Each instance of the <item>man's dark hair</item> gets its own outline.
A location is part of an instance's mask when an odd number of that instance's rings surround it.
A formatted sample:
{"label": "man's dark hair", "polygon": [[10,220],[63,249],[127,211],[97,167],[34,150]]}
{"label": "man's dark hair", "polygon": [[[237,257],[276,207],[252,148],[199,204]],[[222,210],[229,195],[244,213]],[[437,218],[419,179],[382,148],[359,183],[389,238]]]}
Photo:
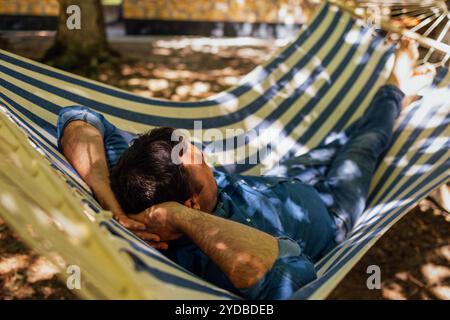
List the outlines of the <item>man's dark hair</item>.
{"label": "man's dark hair", "polygon": [[172,160],[171,155],[173,147],[180,142],[171,139],[174,128],[163,127],[152,130],[136,139],[129,149],[125,151],[118,161],[117,165],[113,167],[110,178],[111,182],[111,187],[117,199],[125,213],[130,214],[136,214],[156,204],[168,201],[175,201],[183,204],[192,194],[191,187],[189,182],[186,170],[182,163],[176,165]]}

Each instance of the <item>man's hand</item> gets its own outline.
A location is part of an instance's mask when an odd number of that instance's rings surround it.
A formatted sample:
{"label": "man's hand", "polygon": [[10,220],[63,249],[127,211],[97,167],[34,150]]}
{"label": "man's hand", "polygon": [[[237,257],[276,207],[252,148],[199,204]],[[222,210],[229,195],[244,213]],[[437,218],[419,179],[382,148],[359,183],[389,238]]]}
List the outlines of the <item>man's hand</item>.
{"label": "man's hand", "polygon": [[144,223],[133,219],[129,217],[122,212],[116,212],[112,215],[114,215],[114,219],[137,236],[147,242],[151,246],[157,249],[161,249],[165,250],[169,248],[167,242],[161,242],[160,236],[157,234],[148,232],[147,227]]}
{"label": "man's hand", "polygon": [[178,228],[177,222],[180,217],[188,208],[176,202],[166,202],[151,207],[146,210],[145,220],[147,226],[147,230],[160,236],[160,240],[165,241],[170,241],[178,238],[183,235]]}

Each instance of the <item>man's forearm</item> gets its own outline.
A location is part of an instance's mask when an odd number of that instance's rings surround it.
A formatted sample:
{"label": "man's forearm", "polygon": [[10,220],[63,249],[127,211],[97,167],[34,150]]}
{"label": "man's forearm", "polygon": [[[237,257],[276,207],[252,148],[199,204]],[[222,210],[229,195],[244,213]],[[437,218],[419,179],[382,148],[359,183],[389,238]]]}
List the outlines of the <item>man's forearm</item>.
{"label": "man's forearm", "polygon": [[220,218],[194,209],[187,208],[178,214],[176,223],[180,231],[191,239],[208,257],[212,259],[227,276],[236,288],[248,288],[257,282],[272,266],[278,254],[278,244],[276,238],[268,234],[258,230],[236,222]]}
{"label": "man's forearm", "polygon": [[86,123],[81,121],[73,121],[67,125],[61,140],[62,150],[65,156],[80,176],[92,190],[101,206],[105,209],[117,213],[122,211],[110,187],[109,174],[107,162],[104,147],[103,138],[97,129]]}

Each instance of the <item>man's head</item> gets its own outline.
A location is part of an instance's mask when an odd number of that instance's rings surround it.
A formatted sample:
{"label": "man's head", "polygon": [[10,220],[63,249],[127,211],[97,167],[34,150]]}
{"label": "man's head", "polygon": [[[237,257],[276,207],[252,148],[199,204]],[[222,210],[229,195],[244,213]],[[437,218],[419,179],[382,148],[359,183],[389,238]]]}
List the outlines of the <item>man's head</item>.
{"label": "man's head", "polygon": [[[173,139],[175,129],[165,127],[153,130],[139,137],[121,157],[111,173],[111,187],[123,210],[128,214],[136,214],[156,204],[169,201],[175,201],[196,209],[208,212],[213,211],[217,198],[217,187],[211,171],[205,162],[202,153],[195,146],[188,144],[182,149],[175,147],[181,142]],[[173,151],[182,150],[178,156],[180,161],[173,161]],[[200,158],[200,161],[193,161]]]}

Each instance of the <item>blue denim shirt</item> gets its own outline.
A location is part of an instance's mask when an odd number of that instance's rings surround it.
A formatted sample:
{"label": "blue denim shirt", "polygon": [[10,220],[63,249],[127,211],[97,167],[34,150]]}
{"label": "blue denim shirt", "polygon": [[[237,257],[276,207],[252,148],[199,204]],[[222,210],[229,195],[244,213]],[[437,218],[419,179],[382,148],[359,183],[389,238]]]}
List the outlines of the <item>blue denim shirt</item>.
{"label": "blue denim shirt", "polygon": [[218,200],[214,215],[241,223],[268,233],[278,238],[279,254],[275,263],[269,272],[253,287],[243,290],[236,290],[216,265],[193,243],[187,238],[182,238],[171,243],[166,255],[184,267],[203,278],[221,287],[237,293],[251,299],[287,299],[297,290],[316,278],[314,263],[335,245],[334,238],[335,232],[334,223],[317,192],[314,188],[303,183],[296,179],[282,178],[268,176],[262,177],[237,175],[214,171],[214,175],[218,186]]}
{"label": "blue denim shirt", "polygon": [[[314,262],[334,246],[334,223],[317,192],[314,188],[295,179],[270,176],[244,176],[225,173],[213,170],[218,188],[218,201],[213,214],[223,218],[235,221],[268,233],[278,238],[279,254],[273,266],[259,282],[252,287],[244,290],[236,289],[216,265],[187,237],[183,237],[170,243],[168,250],[161,252],[177,263],[207,281],[251,299],[286,299],[298,289],[316,278]],[[110,168],[116,164],[121,155],[132,143],[136,135],[118,129],[97,112],[82,106],[65,107],[60,111],[57,125],[58,145],[66,124],[75,120],[82,120],[96,127],[104,138],[105,150]]]}

